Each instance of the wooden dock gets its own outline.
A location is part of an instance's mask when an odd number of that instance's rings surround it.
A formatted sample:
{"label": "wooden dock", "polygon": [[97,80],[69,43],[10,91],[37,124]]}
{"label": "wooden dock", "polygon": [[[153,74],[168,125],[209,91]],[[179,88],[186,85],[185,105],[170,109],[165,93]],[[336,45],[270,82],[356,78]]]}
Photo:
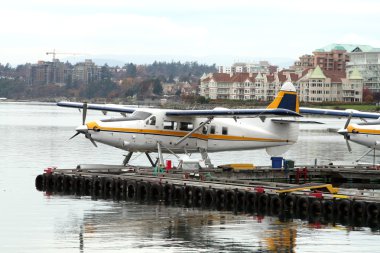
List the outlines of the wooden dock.
{"label": "wooden dock", "polygon": [[[226,171],[222,169],[194,171],[169,170],[161,172],[145,167],[101,165],[81,165],[74,169],[62,169],[48,168],[43,174],[36,176],[36,189],[53,194],[67,194],[79,196],[90,196],[95,199],[100,198],[121,201],[142,201],[166,203],[173,203],[202,208],[261,214],[280,215],[286,214],[301,218],[316,219],[320,222],[334,222],[360,224],[364,226],[379,226],[380,212],[380,192],[375,190],[339,189],[328,183],[310,183],[310,178],[320,177],[332,182],[337,178],[355,178],[355,180],[380,180],[380,171],[363,167],[353,169],[346,167],[303,167],[287,171],[262,167],[254,170],[243,172]],[[287,178],[289,182],[295,180],[297,176],[300,181],[305,180],[306,184],[293,184],[282,182],[275,182],[275,179]],[[307,177],[299,171],[304,172],[305,168],[308,170]]]}

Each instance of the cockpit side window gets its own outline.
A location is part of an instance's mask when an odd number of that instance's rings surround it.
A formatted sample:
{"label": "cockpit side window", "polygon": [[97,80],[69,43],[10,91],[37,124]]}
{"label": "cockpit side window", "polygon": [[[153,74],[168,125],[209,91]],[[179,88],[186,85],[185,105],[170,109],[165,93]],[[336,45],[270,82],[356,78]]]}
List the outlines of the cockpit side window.
{"label": "cockpit side window", "polygon": [[149,125],[156,125],[156,118],[157,117],[153,116],[149,119]]}

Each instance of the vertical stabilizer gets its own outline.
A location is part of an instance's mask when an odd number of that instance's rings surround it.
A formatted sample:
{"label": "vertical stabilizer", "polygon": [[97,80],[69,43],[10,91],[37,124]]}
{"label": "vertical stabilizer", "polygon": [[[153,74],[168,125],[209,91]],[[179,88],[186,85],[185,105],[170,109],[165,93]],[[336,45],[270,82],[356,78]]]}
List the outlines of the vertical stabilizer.
{"label": "vertical stabilizer", "polygon": [[294,86],[291,82],[285,82],[274,100],[267,108],[268,109],[274,109],[279,108],[286,109],[299,113],[299,101],[298,96],[296,90]]}

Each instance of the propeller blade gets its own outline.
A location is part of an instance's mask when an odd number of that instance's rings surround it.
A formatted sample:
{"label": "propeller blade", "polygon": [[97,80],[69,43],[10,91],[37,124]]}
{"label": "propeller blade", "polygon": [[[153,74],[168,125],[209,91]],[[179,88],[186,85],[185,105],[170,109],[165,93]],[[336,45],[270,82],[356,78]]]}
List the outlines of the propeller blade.
{"label": "propeller blade", "polygon": [[72,136],[69,140],[73,139],[75,137],[81,133],[79,132],[78,132]]}
{"label": "propeller blade", "polygon": [[352,117],[352,113],[351,112],[345,124],[344,129],[348,129],[347,128],[350,122]]}
{"label": "propeller blade", "polygon": [[91,134],[87,133],[86,132],[85,137],[89,139],[95,147],[98,147],[94,140],[91,136]]}
{"label": "propeller blade", "polygon": [[89,139],[95,147],[98,147],[94,140],[90,137],[89,138]]}
{"label": "propeller blade", "polygon": [[82,125],[85,125],[86,118],[87,112],[87,106],[88,108],[87,102],[84,102],[83,104],[83,108],[82,121]]}
{"label": "propeller blade", "polygon": [[346,140],[346,144],[349,152],[351,153],[352,151],[350,144],[347,138]]}

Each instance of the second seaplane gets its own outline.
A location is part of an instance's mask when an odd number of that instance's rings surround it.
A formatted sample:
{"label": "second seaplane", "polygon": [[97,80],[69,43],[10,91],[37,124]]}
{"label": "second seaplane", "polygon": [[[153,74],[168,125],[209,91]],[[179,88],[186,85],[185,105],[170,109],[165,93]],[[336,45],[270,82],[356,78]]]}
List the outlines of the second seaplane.
{"label": "second seaplane", "polygon": [[[350,109],[344,110],[320,109],[312,108],[304,108],[300,107],[300,112],[304,114],[308,114],[328,116],[347,117],[347,120],[343,128],[339,129],[338,133],[342,135],[346,141],[347,147],[349,152],[353,151],[352,150],[349,142],[353,142],[358,144],[364,146],[368,147],[368,149],[361,157],[356,160],[356,162],[360,161],[361,159],[372,151],[380,150],[380,114],[375,112],[363,112],[355,110]],[[351,123],[352,117],[359,118],[363,121],[359,123]],[[371,121],[367,121],[366,119],[376,119]]]}

